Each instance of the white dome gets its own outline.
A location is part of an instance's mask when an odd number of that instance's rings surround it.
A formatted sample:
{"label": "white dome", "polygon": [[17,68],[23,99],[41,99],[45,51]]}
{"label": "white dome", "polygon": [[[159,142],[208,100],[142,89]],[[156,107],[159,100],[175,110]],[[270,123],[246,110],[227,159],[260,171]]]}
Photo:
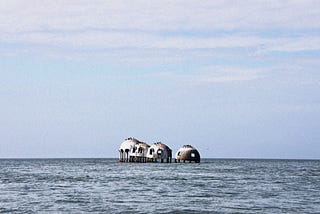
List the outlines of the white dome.
{"label": "white dome", "polygon": [[129,138],[125,140],[120,146],[119,151],[123,150],[121,151],[124,151],[122,152],[129,151],[138,143],[140,142],[137,139],[133,138]]}

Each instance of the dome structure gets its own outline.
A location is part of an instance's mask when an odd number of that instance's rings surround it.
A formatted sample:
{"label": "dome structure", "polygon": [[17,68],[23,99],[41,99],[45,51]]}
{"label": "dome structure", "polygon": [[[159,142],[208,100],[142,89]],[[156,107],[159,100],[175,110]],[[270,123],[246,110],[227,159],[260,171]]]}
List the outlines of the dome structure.
{"label": "dome structure", "polygon": [[183,162],[187,161],[191,162],[193,161],[197,163],[201,162],[200,161],[200,154],[197,150],[197,149],[190,145],[185,145],[179,149],[176,154],[175,158],[175,162],[178,162],[183,161]]}
{"label": "dome structure", "polygon": [[138,142],[132,147],[131,151],[131,155],[129,159],[129,162],[145,162],[147,161],[147,157],[148,149],[151,147],[146,143],[142,142]]}
{"label": "dome structure", "polygon": [[137,143],[140,143],[140,141],[134,138],[128,138],[122,143],[121,144],[119,150],[119,161],[122,162],[129,162],[131,154],[132,148],[134,148]]}
{"label": "dome structure", "polygon": [[[172,151],[169,146],[160,142],[155,143],[151,146],[146,143],[131,137],[126,139],[121,144],[119,148],[119,162],[139,162],[143,163],[148,162],[158,162],[164,163],[162,162],[172,163]],[[183,145],[177,152],[175,156],[175,162],[187,162],[185,161],[200,163],[200,155],[196,148],[190,145]]]}
{"label": "dome structure", "polygon": [[148,150],[147,157],[147,161],[153,162],[157,162],[159,159],[162,163],[165,159],[167,163],[171,162],[172,158],[172,150],[166,145],[160,142],[156,142],[158,143],[154,143]]}

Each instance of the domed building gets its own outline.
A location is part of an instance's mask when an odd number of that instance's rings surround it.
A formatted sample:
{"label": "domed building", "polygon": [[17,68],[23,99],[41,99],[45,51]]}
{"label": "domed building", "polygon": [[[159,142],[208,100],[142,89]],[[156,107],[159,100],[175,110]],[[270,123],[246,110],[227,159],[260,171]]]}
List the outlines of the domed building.
{"label": "domed building", "polygon": [[175,162],[179,162],[183,161],[183,162],[187,161],[191,162],[193,161],[197,163],[201,162],[200,161],[200,154],[197,150],[197,149],[190,145],[185,145],[179,149],[176,154],[175,158]]}
{"label": "domed building", "polygon": [[119,161],[122,162],[128,162],[130,161],[131,153],[132,150],[136,144],[140,142],[140,141],[134,138],[128,138],[120,145],[119,152]]}
{"label": "domed building", "polygon": [[172,150],[166,145],[160,142],[156,142],[158,143],[154,143],[148,150],[147,159],[148,162],[158,162],[158,159],[162,163],[163,163],[165,159],[167,163],[171,163],[172,159]]}
{"label": "domed building", "polygon": [[119,161],[122,162],[146,162],[148,150],[150,146],[149,145],[134,138],[128,138],[120,145],[119,152]]}
{"label": "domed building", "polygon": [[[119,148],[119,162],[139,162],[143,163],[148,162],[158,162],[164,163],[162,162],[172,163],[172,150],[167,145],[160,142],[155,143],[151,146],[144,142],[138,140],[134,138],[128,138],[123,142],[122,142]],[[179,149],[176,154],[175,158],[175,162],[187,162],[185,161],[200,163],[200,156],[199,152],[195,148],[190,145],[185,145]]]}
{"label": "domed building", "polygon": [[150,147],[147,143],[141,142],[139,142],[135,144],[131,150],[131,155],[129,161],[130,162],[147,162],[147,158],[148,150]]}

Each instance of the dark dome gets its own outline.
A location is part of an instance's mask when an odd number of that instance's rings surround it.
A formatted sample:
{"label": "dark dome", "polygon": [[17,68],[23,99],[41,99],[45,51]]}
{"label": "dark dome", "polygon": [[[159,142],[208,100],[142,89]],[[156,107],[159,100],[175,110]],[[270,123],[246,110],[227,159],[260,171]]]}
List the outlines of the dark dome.
{"label": "dark dome", "polygon": [[197,163],[201,162],[200,161],[200,154],[197,149],[190,145],[184,145],[184,146],[180,148],[177,152],[175,157],[177,162],[178,159],[178,162],[183,161],[183,162],[187,161],[191,162],[193,161]]}

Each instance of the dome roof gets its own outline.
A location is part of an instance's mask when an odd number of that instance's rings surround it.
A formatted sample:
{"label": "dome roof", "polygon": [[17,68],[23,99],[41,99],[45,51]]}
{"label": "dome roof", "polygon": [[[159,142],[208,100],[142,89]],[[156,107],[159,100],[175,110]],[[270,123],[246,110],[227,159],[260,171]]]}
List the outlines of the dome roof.
{"label": "dome roof", "polygon": [[154,143],[150,148],[152,148],[156,150],[156,149],[171,150],[168,146],[160,142],[156,142],[158,143]]}
{"label": "dome roof", "polygon": [[175,158],[178,160],[184,160],[191,161],[200,162],[200,155],[196,148],[190,145],[185,145],[179,149],[176,154]]}
{"label": "dome roof", "polygon": [[129,138],[125,140],[120,146],[119,151],[121,150],[125,151],[128,150],[130,151],[136,144],[141,143],[140,141],[134,138]]}
{"label": "dome roof", "polygon": [[139,143],[136,143],[137,148],[141,147],[142,148],[149,148],[150,147],[147,143],[141,142],[137,142]]}
{"label": "dome roof", "polygon": [[154,143],[149,149],[148,154],[148,158],[171,158],[172,156],[172,150],[166,145],[162,143],[158,142],[156,143]]}

